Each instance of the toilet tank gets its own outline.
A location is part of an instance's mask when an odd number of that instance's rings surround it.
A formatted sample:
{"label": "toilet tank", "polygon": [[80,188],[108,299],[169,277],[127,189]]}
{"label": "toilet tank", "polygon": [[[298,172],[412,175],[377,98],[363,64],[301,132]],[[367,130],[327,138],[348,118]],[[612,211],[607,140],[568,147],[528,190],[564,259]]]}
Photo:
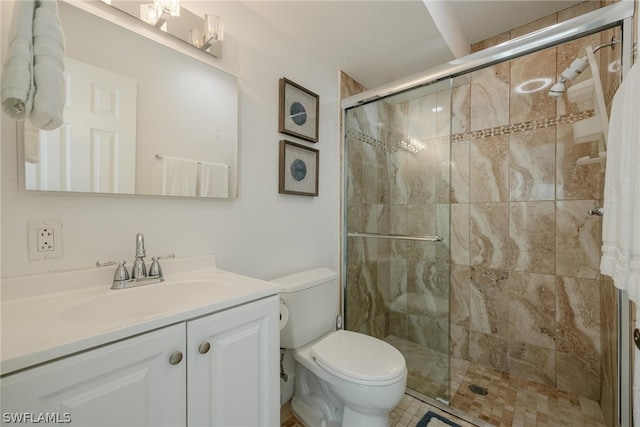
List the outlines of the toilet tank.
{"label": "toilet tank", "polygon": [[301,347],[317,338],[335,329],[336,319],[339,312],[339,287],[336,272],[326,268],[316,268],[273,279],[271,282],[281,286],[280,297],[289,311],[289,318],[280,332],[281,340],[280,347],[293,349]]}

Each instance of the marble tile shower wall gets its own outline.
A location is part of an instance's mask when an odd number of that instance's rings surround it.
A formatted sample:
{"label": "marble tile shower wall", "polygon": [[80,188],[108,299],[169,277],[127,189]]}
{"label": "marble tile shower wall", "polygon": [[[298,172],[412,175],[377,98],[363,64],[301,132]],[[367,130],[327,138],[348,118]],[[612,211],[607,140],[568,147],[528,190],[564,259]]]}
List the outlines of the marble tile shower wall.
{"label": "marble tile shower wall", "polygon": [[[443,352],[448,352],[450,336],[452,356],[486,364],[504,371],[598,400],[601,394],[601,312],[600,277],[599,272],[601,219],[587,215],[587,211],[601,204],[603,178],[598,165],[576,166],[577,158],[597,155],[595,144],[573,144],[571,122],[589,114],[594,107],[589,101],[576,105],[547,96],[547,90],[533,90],[545,77],[552,80],[589,45],[597,46],[605,36],[595,35],[471,73],[467,82],[456,86],[452,97],[447,90],[396,104],[380,102],[362,107],[347,117],[347,128],[381,141],[388,140],[391,129],[432,141],[424,151],[417,153],[384,150],[347,133],[347,231],[411,234],[446,234],[451,220],[451,240],[438,244],[354,238],[348,239],[347,294],[347,328],[378,336],[395,335]],[[520,29],[523,34],[554,23],[555,16]],[[485,43],[499,42],[518,35],[515,30]],[[451,119],[452,145],[447,139]],[[618,80],[605,76],[612,86]],[[445,108],[433,114],[436,106]]]}
{"label": "marble tile shower wall", "polygon": [[[452,280],[452,343],[454,356],[484,363],[507,372],[599,400],[601,393],[601,288],[599,271],[601,219],[587,215],[588,210],[601,204],[603,178],[598,165],[576,166],[576,160],[585,155],[596,156],[595,144],[573,144],[571,118],[594,108],[590,100],[576,105],[563,98],[550,98],[545,90],[529,92],[541,78],[552,79],[575,58],[583,55],[585,46],[601,44],[601,35],[594,35],[570,43],[472,73],[470,87],[470,110],[459,114],[470,114],[470,130],[548,119],[554,125],[489,138],[454,142],[452,150]],[[552,119],[568,118],[567,123]],[[610,78],[611,86],[618,81]]]}
{"label": "marble tile shower wall", "polygon": [[[471,75],[471,129],[500,125],[506,120],[497,113],[487,120],[476,108],[492,111],[474,98],[487,93],[499,93],[505,110],[509,111],[509,123],[516,131],[481,148],[477,139],[452,144],[453,162],[468,163],[470,172],[462,179],[452,178],[454,204],[452,211],[452,336],[460,337],[452,342],[454,355],[489,364],[514,374],[599,400],[610,425],[615,424],[615,401],[616,301],[611,281],[599,276],[601,220],[587,215],[585,210],[601,204],[604,175],[599,172],[599,166],[576,166],[575,161],[584,155],[597,156],[594,144],[574,144],[571,123],[584,117],[593,107],[591,100],[574,105],[563,97],[556,100],[547,96],[545,91],[522,93],[517,88],[528,89],[525,83],[549,76],[552,80],[576,58],[584,55],[584,48],[610,41],[613,36],[620,40],[618,29],[594,35],[484,70],[480,80],[493,82],[473,88],[478,81]],[[598,2],[586,2],[575,7],[486,41],[478,49],[516,37],[597,8]],[[598,56],[601,79],[608,104],[619,84],[619,50],[603,49]],[[517,124],[549,121],[550,127],[520,132]],[[469,217],[469,228],[455,229]],[[591,76],[587,72],[572,84]],[[493,92],[492,85],[502,88]]]}

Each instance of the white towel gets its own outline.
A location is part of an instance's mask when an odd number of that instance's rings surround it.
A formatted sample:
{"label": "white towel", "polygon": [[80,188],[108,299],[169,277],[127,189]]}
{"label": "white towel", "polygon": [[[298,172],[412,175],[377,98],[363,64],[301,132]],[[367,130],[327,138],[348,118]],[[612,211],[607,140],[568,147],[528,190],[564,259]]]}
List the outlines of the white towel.
{"label": "white towel", "polygon": [[1,100],[3,110],[8,117],[18,120],[24,120],[31,112],[33,97],[33,38],[32,32],[35,4],[34,0],[15,1],[14,8],[14,16],[10,31],[7,57],[3,68],[1,90]]}
{"label": "white towel", "polygon": [[630,299],[636,303],[640,304],[640,170],[638,163],[640,156],[640,65],[636,64],[628,73],[617,92],[613,100],[610,119],[605,178],[604,201],[601,272],[613,278],[616,287],[627,290]]}
{"label": "white towel", "polygon": [[36,128],[31,125],[28,120],[24,122],[24,158],[25,162],[37,164],[40,160],[40,131]]}
{"label": "white towel", "polygon": [[212,197],[229,198],[229,165],[216,163],[202,162],[200,166],[198,185],[198,195],[201,197]]}
{"label": "white towel", "polygon": [[64,62],[64,36],[58,14],[57,4],[55,0],[37,0],[36,5],[33,24],[33,78],[35,89],[33,100],[33,106],[30,117],[31,122],[39,129],[52,130],[60,127],[63,123],[63,113],[65,101]]}
{"label": "white towel", "polygon": [[196,196],[197,177],[198,171],[197,166],[197,162],[190,160],[166,156],[162,159],[163,164],[162,185],[162,195]]}

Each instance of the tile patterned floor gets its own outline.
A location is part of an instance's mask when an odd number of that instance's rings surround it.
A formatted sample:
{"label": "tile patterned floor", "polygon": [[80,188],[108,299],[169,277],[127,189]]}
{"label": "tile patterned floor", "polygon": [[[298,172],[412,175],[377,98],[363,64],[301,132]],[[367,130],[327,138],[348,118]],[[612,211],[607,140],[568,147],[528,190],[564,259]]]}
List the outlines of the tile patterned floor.
{"label": "tile patterned floor", "polygon": [[432,411],[458,424],[462,427],[475,427],[477,424],[470,423],[438,408],[406,394],[398,405],[390,415],[390,427],[414,427],[428,411]]}
{"label": "tile patterned floor", "polygon": [[301,421],[296,418],[291,409],[290,401],[281,406],[280,417],[281,427],[304,427]]}
{"label": "tile patterned floor", "polygon": [[[451,406],[464,412],[472,419],[479,419],[495,426],[512,426],[516,427],[529,426],[576,426],[605,427],[604,420],[598,402],[545,385],[519,378],[515,378],[494,369],[472,363],[451,402]],[[472,383],[488,389],[488,394],[484,396],[477,395],[468,388]]]}
{"label": "tile patterned floor", "polygon": [[[390,416],[391,427],[414,427],[427,411],[431,410],[452,420],[464,427],[476,426],[521,427],[565,427],[569,426],[592,427],[605,427],[604,420],[598,402],[545,385],[519,378],[511,377],[507,374],[485,366],[456,359],[451,359],[451,373],[449,373],[447,360],[440,354],[424,349],[396,337],[386,337],[386,341],[391,342],[404,354],[409,372],[408,383],[410,388],[425,386],[430,390],[438,390],[440,396],[447,396],[445,382],[451,374],[450,397],[450,407],[424,396],[422,400],[406,395]],[[282,407],[281,416],[282,427],[303,427],[302,423],[292,414],[290,406],[287,404]],[[473,384],[487,389],[488,394],[484,396],[473,393],[468,387]]]}
{"label": "tile patterned floor", "polygon": [[[390,427],[414,427],[423,416],[430,410],[440,415],[457,423],[462,427],[474,427],[477,425],[465,421],[409,395],[405,395],[398,405],[390,415]],[[301,421],[298,420],[292,412],[289,402],[281,407],[281,427],[304,427]]]}

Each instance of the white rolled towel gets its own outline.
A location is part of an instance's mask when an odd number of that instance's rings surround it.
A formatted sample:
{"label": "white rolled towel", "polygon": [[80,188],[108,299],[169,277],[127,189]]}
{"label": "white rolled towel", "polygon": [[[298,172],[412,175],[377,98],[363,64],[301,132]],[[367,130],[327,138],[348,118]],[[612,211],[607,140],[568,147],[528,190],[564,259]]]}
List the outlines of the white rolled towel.
{"label": "white rolled towel", "polygon": [[63,124],[63,114],[65,102],[64,61],[64,38],[61,24],[58,15],[57,4],[55,0],[37,0],[33,23],[33,70],[35,90],[30,118],[33,125],[40,129],[51,130],[58,128]]}
{"label": "white rolled towel", "polygon": [[37,164],[40,160],[40,130],[31,125],[28,120],[24,120],[24,158],[25,162]]}
{"label": "white rolled towel", "polygon": [[35,7],[35,0],[15,1],[13,20],[10,31],[7,57],[3,68],[1,88],[1,96],[2,109],[8,117],[18,120],[24,120],[31,112],[34,88],[33,83],[33,23]]}

